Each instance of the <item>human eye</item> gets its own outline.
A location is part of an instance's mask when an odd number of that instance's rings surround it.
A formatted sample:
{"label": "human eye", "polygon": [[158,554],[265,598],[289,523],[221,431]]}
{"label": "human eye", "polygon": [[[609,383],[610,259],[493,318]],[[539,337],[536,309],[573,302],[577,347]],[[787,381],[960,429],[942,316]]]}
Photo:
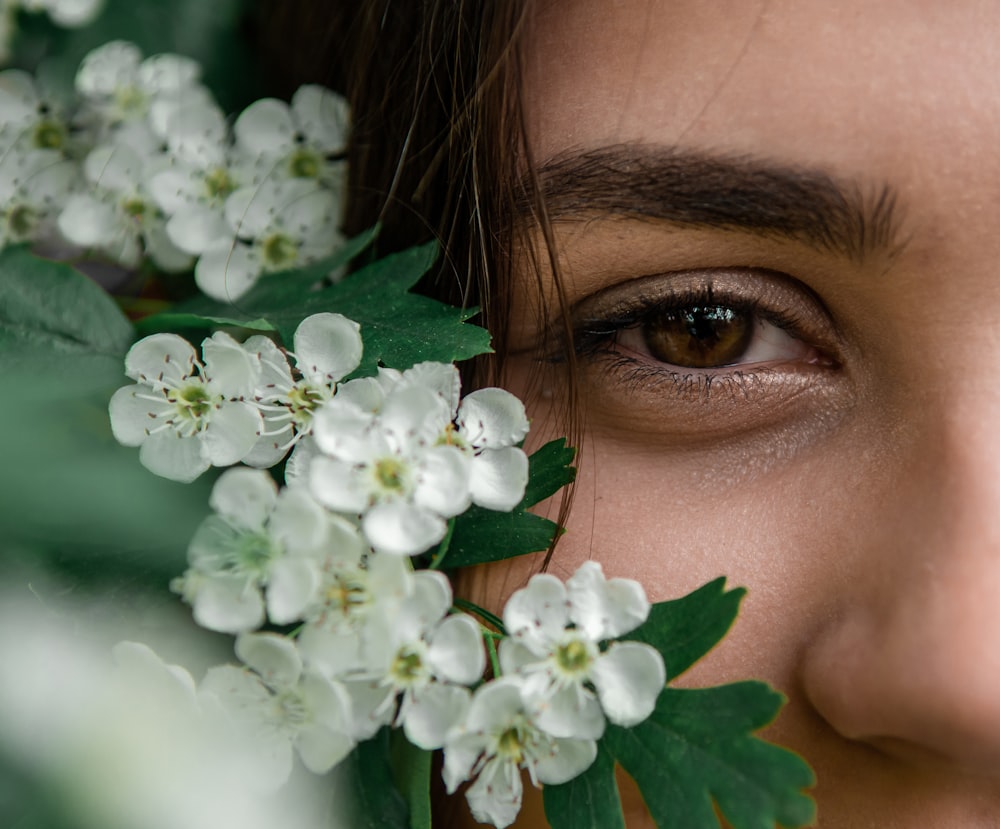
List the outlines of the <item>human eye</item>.
{"label": "human eye", "polygon": [[767,269],[729,268],[666,273],[617,283],[580,300],[573,308],[573,344],[588,396],[603,414],[658,423],[658,430],[672,434],[727,431],[734,432],[782,420],[818,393],[843,383],[842,341],[832,317],[817,296],[801,282]]}

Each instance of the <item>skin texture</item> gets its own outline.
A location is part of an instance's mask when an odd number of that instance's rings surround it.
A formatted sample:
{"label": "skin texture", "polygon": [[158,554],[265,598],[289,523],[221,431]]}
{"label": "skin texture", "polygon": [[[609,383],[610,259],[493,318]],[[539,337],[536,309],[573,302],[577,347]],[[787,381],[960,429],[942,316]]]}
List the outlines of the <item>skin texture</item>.
{"label": "skin texture", "polygon": [[[758,676],[783,690],[791,701],[766,736],[801,752],[817,770],[819,823],[825,829],[986,829],[1000,825],[1000,368],[1000,14],[992,2],[872,0],[712,0],[562,0],[543,5],[530,24],[525,84],[529,142],[538,165],[569,153],[624,144],[742,158],[825,175],[868,205],[888,186],[896,196],[891,233],[870,251],[839,251],[780,233],[672,222],[581,203],[555,216],[555,237],[568,303],[593,317],[594,295],[626,302],[667,284],[719,284],[803,324],[759,359],[721,370],[672,369],[694,379],[693,392],[644,350],[641,332],[632,330],[579,357],[584,428],[574,506],[550,570],[565,577],[587,558],[601,561],[607,575],[640,579],[653,601],[679,596],[721,574],[750,591],[730,638],[679,682],[702,685]],[[514,308],[515,332],[510,387],[529,395],[535,445],[563,433],[561,366],[550,368],[537,347],[540,328],[556,306],[550,270],[541,269],[541,296],[526,264]],[[466,592],[494,608],[539,565],[523,560],[471,574]],[[519,827],[543,827],[538,799],[529,797]],[[650,825],[634,795],[628,794],[629,829]]]}

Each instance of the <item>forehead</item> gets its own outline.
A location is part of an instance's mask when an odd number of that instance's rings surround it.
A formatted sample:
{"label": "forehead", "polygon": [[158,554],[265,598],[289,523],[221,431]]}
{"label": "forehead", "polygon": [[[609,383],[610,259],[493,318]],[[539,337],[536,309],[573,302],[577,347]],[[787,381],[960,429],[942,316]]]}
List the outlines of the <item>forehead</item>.
{"label": "forehead", "polygon": [[536,12],[528,41],[525,82],[528,129],[536,160],[544,160],[560,152],[626,142],[705,147],[725,153],[764,154],[786,162],[816,165],[852,177],[861,172],[897,179],[906,163],[924,169],[930,162],[944,177],[963,165],[976,164],[980,175],[999,173],[996,152],[978,152],[995,145],[1000,130],[1000,9],[992,2],[913,0],[713,0],[544,0]]}

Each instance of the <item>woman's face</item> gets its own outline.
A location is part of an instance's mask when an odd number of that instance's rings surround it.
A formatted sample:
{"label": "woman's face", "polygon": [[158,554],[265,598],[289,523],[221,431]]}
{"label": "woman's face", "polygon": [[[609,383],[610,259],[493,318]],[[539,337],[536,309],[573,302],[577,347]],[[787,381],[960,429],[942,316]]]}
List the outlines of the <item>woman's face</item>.
{"label": "woman's face", "polygon": [[[598,559],[608,575],[638,578],[654,601],[679,596],[721,574],[750,590],[733,633],[680,683],[701,685],[759,676],[783,690],[791,701],[766,736],[802,753],[817,770],[820,825],[825,829],[850,827],[968,829],[1000,826],[1000,8],[982,0],[941,3],[930,0],[551,0],[536,14],[529,34],[525,84],[529,143],[548,198],[564,289],[575,320],[584,428],[573,512],[549,570],[565,576],[586,559]],[[543,297],[527,264],[516,299],[512,388],[524,390],[543,372],[531,405],[537,444],[564,431],[558,382],[535,347],[541,320],[558,306],[543,256]],[[533,561],[477,578],[494,605],[523,581]],[[628,827],[646,826],[636,803]],[[521,825],[538,825],[529,808]]]}

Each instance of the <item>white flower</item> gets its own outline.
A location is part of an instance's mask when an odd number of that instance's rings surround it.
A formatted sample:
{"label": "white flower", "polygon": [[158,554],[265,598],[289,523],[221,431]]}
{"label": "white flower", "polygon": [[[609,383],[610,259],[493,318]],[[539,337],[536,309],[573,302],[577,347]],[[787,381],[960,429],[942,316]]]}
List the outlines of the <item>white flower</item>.
{"label": "white flower", "polygon": [[324,773],[342,760],[356,744],[349,734],[351,716],[349,699],[340,685],[312,671],[304,671],[301,658],[291,640],[274,634],[241,634],[236,641],[236,654],[251,670],[222,666],[210,669],[200,687],[203,692],[213,695],[234,718],[238,725],[251,729],[251,750],[269,770],[270,783],[275,789],[284,783],[291,772],[293,745],[308,770],[318,774]]}
{"label": "white flower", "polygon": [[533,717],[531,706],[523,699],[521,680],[515,677],[504,677],[481,686],[474,694],[463,725],[451,731],[445,741],[443,775],[448,793],[453,793],[461,782],[478,777],[466,794],[474,819],[502,829],[514,822],[521,805],[522,795],[521,769],[526,769],[535,785],[544,784],[556,785],[566,782],[589,768],[596,756],[596,742],[588,739],[556,739],[539,728]]}
{"label": "white flower", "polygon": [[10,69],[0,72],[0,150],[5,151],[12,147],[17,146],[23,149],[50,150],[66,153],[70,145],[68,125],[55,99],[42,90],[33,76],[21,70]]}
{"label": "white flower", "polygon": [[[363,667],[366,661],[366,644],[372,619],[393,618],[397,608],[414,590],[414,575],[407,560],[399,557],[373,554],[363,541],[357,528],[345,519],[331,516],[336,536],[318,558],[319,581],[314,590],[297,594],[299,616],[306,621],[298,640],[300,649],[309,664],[331,677],[342,677]],[[362,716],[356,712],[356,720]]]}
{"label": "white flower", "polygon": [[373,618],[367,629],[363,667],[353,676],[345,676],[345,684],[360,709],[372,712],[368,732],[359,734],[359,738],[371,737],[379,726],[392,720],[397,695],[402,695],[394,725],[401,726],[410,742],[425,749],[441,748],[449,730],[461,720],[469,704],[470,694],[464,686],[479,682],[485,667],[485,656],[478,624],[467,614],[447,615],[452,601],[451,587],[445,575],[434,571],[418,571],[413,575],[413,592],[397,606]]}
{"label": "white flower", "polygon": [[49,238],[54,233],[57,210],[64,203],[78,179],[77,167],[55,151],[35,150],[23,150],[14,146],[0,156],[0,249],[7,244],[36,241]]}
{"label": "white flower", "polygon": [[312,555],[331,540],[330,516],[301,489],[279,491],[268,473],[239,466],[222,474],[212,490],[210,503],[216,514],[202,522],[187,550],[191,568],[171,586],[193,605],[195,618],[203,627],[233,633],[257,629],[264,620],[265,606],[262,590],[266,590],[268,619],[279,625],[296,621],[301,605],[299,593],[312,593],[320,578]]}
{"label": "white flower", "polygon": [[555,577],[544,573],[533,576],[527,587],[513,593],[504,610],[504,623],[510,637],[501,642],[500,655],[504,673],[515,673],[524,677],[525,694],[535,703],[538,724],[552,735],[599,738],[604,729],[604,713],[615,725],[634,726],[649,716],[666,679],[663,658],[652,646],[636,642],[615,642],[602,651],[600,643],[633,630],[647,618],[650,606],[639,583],[628,579],[605,579],[598,563],[590,561],[584,563],[565,585]]}
{"label": "white flower", "polygon": [[457,447],[471,458],[469,486],[472,502],[486,508],[501,511],[510,511],[522,500],[528,479],[529,465],[527,455],[515,445],[523,440],[530,428],[523,403],[513,394],[498,388],[483,388],[467,395],[460,401],[460,375],[455,364],[424,362],[416,365],[402,373],[388,389],[387,394],[395,387],[416,386],[430,389],[439,395],[449,411],[449,417],[442,431],[437,437],[437,442]]}
{"label": "white flower", "polygon": [[138,383],[118,389],[110,401],[111,426],[116,439],[127,446],[140,446],[140,461],[156,474],[179,481],[191,481],[211,466],[228,466],[239,462],[254,446],[262,427],[261,415],[253,406],[241,399],[251,394],[260,372],[259,364],[234,340],[225,333],[219,332],[203,342],[204,365],[197,360],[195,350],[186,340],[174,334],[156,334],[134,343],[125,360],[126,374]]}
{"label": "white flower", "polygon": [[290,106],[276,99],[261,99],[248,106],[233,125],[237,146],[242,152],[267,164],[279,177],[314,179],[331,186],[339,183],[341,165],[335,158],[344,152],[349,124],[348,104],[344,98],[318,85],[304,85],[293,95]]}
{"label": "white flower", "polygon": [[105,252],[117,262],[127,267],[138,267],[144,252],[148,254],[156,265],[166,271],[181,271],[190,267],[193,258],[173,244],[167,235],[165,227],[166,220],[146,189],[147,178],[158,159],[143,156],[130,147],[122,145],[103,145],[90,152],[84,163],[84,175],[92,185],[88,191],[70,196],[58,219],[59,229],[68,241],[85,248],[95,248]]}
{"label": "white flower", "polygon": [[376,416],[353,403],[334,398],[314,414],[314,436],[322,454],[311,461],[308,482],[316,499],[333,510],[362,515],[362,530],[374,550],[400,555],[416,555],[442,540],[447,529],[446,519],[463,512],[469,506],[469,457],[456,447],[435,442],[450,420],[450,413],[440,396],[430,389],[409,384],[392,390]]}
{"label": "white flower", "polygon": [[201,68],[193,59],[173,54],[159,54],[143,60],[141,51],[136,45],[126,41],[111,41],[88,53],[81,62],[75,80],[77,92],[105,123],[113,125],[123,122],[147,121],[156,135],[164,135],[166,120],[174,110],[185,104],[210,100],[210,96],[200,82]]}
{"label": "white flower", "polygon": [[178,107],[166,120],[164,136],[171,165],[152,175],[148,183],[149,193],[167,216],[166,233],[178,248],[192,255],[199,255],[221,238],[231,238],[232,231],[225,218],[225,202],[236,189],[254,184],[256,174],[251,165],[243,162],[232,150],[225,116],[214,102],[198,102]]}
{"label": "white flower", "polygon": [[228,197],[225,207],[228,235],[220,238],[205,248],[195,270],[195,279],[200,289],[209,296],[220,301],[236,301],[252,288],[262,274],[290,269],[315,261],[331,253],[338,243],[339,205],[335,195],[310,181],[295,179],[284,181],[265,181],[261,185],[241,188]]}
{"label": "white flower", "polygon": [[293,340],[296,369],[294,375],[284,354],[268,337],[253,336],[243,344],[246,349],[258,355],[262,366],[261,378],[254,397],[263,415],[265,428],[255,449],[244,462],[261,467],[271,466],[281,460],[291,447],[310,434],[314,412],[334,396],[338,382],[359,365],[363,350],[359,324],[339,314],[321,313],[305,318],[297,328]]}

